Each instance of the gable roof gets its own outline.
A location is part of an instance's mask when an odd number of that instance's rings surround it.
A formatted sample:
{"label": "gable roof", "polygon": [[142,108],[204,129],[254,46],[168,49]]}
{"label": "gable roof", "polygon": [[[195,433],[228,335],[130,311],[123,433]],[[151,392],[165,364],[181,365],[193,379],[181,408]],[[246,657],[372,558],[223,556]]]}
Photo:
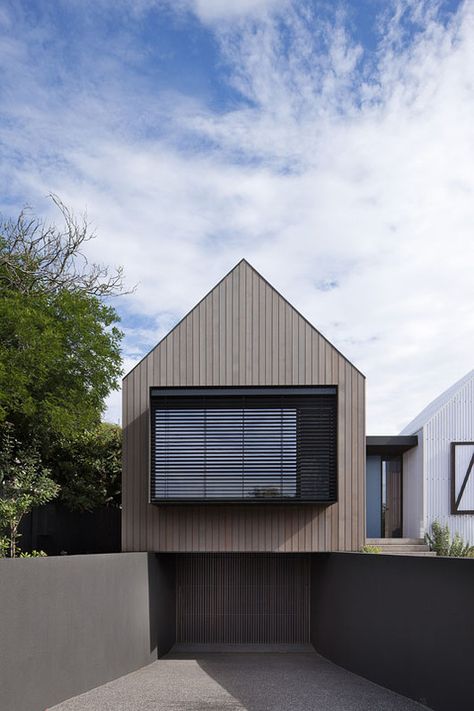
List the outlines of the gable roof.
{"label": "gable roof", "polygon": [[253,274],[260,280],[270,289],[301,319],[344,360],[365,379],[365,375],[344,355],[307,319],[267,280],[244,258],[243,258],[187,313],[176,324],[128,373],[124,376],[123,381],[174,333],[204,302],[211,298],[213,293],[221,287],[226,281],[231,279],[233,273],[240,269],[244,269]]}
{"label": "gable roof", "polygon": [[408,435],[413,434],[419,430],[425,425],[472,379],[474,379],[474,369],[473,369],[436,398],[429,404],[401,431],[400,435]]}

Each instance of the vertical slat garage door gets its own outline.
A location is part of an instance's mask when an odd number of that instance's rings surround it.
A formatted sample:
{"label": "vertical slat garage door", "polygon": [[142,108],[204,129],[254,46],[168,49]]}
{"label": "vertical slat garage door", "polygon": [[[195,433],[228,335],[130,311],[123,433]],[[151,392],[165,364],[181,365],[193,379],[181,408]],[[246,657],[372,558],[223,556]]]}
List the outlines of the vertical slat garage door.
{"label": "vertical slat garage door", "polygon": [[177,604],[177,642],[200,644],[212,643],[233,644],[299,644],[309,642],[310,570],[310,559],[303,554],[238,554],[212,553],[178,555],[176,584]]}

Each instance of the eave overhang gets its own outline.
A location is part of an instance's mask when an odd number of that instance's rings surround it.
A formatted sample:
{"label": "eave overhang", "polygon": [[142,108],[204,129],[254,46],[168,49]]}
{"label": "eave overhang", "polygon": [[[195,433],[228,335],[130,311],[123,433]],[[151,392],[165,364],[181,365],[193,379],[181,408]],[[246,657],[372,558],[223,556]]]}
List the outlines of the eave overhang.
{"label": "eave overhang", "polygon": [[393,456],[400,455],[417,446],[418,444],[418,438],[416,434],[411,436],[366,436],[366,451],[367,455]]}

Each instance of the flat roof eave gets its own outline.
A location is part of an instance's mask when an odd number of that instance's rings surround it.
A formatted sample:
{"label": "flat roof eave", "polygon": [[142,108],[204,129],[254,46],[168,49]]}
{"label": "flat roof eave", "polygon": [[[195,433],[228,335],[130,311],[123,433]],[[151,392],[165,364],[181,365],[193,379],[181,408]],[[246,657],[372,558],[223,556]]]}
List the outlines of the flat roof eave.
{"label": "flat roof eave", "polygon": [[366,436],[366,451],[368,455],[383,455],[392,456],[402,454],[407,451],[418,445],[418,439],[417,435],[405,436],[400,436],[396,435],[392,436],[379,435],[377,436]]}

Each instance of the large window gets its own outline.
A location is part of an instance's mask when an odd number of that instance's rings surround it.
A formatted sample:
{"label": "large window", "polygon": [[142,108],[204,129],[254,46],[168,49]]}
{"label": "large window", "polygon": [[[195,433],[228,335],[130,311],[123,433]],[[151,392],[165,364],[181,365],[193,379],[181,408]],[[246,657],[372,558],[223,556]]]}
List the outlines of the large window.
{"label": "large window", "polygon": [[151,400],[152,428],[151,477],[151,502],[235,501],[260,502],[277,500],[330,502],[336,500],[336,395],[332,388],[272,389],[152,389]]}

